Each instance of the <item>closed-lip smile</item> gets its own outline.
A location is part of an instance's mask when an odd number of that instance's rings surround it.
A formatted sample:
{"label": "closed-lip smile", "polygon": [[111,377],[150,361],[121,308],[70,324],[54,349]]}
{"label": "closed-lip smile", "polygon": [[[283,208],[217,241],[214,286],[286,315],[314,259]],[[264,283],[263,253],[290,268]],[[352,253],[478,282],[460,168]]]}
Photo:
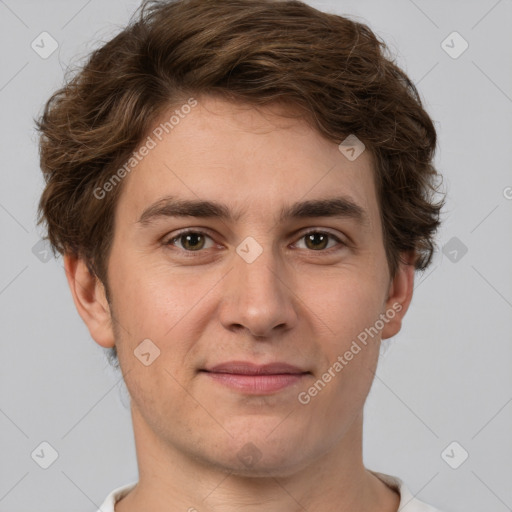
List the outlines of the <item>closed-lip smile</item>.
{"label": "closed-lip smile", "polygon": [[299,382],[307,375],[311,373],[296,366],[282,362],[276,362],[258,365],[247,361],[230,361],[209,367],[202,370],[208,377],[221,384],[230,388],[249,394],[270,394],[281,390]]}

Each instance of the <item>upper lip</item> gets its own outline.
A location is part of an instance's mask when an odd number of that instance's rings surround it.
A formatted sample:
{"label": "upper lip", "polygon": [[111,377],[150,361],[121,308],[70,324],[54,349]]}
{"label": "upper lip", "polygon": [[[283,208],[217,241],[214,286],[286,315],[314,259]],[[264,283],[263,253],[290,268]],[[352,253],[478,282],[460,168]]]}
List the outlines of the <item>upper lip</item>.
{"label": "upper lip", "polygon": [[206,372],[225,373],[235,374],[256,375],[289,374],[297,374],[310,373],[305,370],[287,363],[277,362],[260,365],[245,361],[232,361],[219,364],[205,369]]}

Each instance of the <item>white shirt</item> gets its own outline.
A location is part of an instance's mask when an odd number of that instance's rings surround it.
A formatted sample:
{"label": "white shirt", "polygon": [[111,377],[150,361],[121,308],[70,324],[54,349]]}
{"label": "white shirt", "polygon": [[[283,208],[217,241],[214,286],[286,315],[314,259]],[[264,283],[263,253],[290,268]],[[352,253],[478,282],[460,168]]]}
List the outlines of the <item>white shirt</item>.
{"label": "white shirt", "polygon": [[[390,487],[399,492],[401,497],[399,507],[399,512],[440,512],[439,510],[416,499],[406,486],[403,481],[396,477],[381,473],[371,472]],[[138,482],[134,482],[115,489],[108,495],[98,511],[99,512],[115,512],[114,507],[115,503],[129,493],[135,486]]]}

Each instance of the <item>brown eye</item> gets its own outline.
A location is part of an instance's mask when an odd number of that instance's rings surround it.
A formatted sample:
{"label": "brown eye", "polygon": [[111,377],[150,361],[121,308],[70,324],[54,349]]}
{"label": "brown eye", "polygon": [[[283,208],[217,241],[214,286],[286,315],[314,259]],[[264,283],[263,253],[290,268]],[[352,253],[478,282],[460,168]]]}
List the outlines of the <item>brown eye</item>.
{"label": "brown eye", "polygon": [[323,233],[313,233],[305,236],[306,244],[309,248],[316,250],[317,249],[325,249],[329,238],[329,236]]}
{"label": "brown eye", "polygon": [[[340,245],[344,246],[345,244],[338,238],[332,234],[327,232],[317,231],[312,231],[302,235],[301,239],[305,240],[305,244],[307,249],[314,251],[324,251],[328,245],[329,239],[336,241]],[[329,249],[333,247],[332,244]]]}
{"label": "brown eye", "polygon": [[205,239],[210,237],[202,232],[194,231],[186,231],[171,239],[164,245],[172,245],[174,246],[177,241],[181,244],[182,249],[188,252],[195,252],[199,251],[205,247]]}

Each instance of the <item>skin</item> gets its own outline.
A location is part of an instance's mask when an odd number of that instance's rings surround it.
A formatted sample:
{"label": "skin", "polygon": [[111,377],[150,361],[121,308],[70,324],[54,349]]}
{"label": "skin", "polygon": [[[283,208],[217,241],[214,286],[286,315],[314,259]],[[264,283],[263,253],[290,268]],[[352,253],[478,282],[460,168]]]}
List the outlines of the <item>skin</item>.
{"label": "skin", "polygon": [[[101,282],[89,274],[84,261],[66,254],[65,267],[74,302],[93,339],[104,348],[116,346],[130,399],[139,471],[139,484],[115,506],[116,512],[155,511],[262,511],[397,511],[400,497],[365,468],[362,459],[363,406],[372,383],[378,359],[380,341],[396,334],[411,301],[414,277],[411,254],[391,280],[387,263],[369,150],[351,162],[336,147],[303,121],[283,118],[278,104],[260,110],[207,96],[125,178],[115,217],[115,231],[108,269],[110,303]],[[198,370],[210,365],[234,360],[252,361],[258,364],[277,361],[291,363],[311,373],[291,386],[266,395],[250,395],[224,386]],[[216,200],[242,215],[236,223],[215,218],[162,217],[144,229],[137,221],[144,209],[169,193],[179,198]],[[277,222],[279,209],[297,201],[343,196],[348,196],[365,210],[369,222],[363,226],[351,218],[318,217]],[[299,393],[310,388],[350,347],[356,337],[395,304],[402,304],[392,320],[305,406],[296,399]],[[161,354],[147,367],[133,353],[143,339],[151,339]],[[235,251],[246,237],[255,238],[263,252],[250,264]],[[307,232],[331,233],[347,246],[332,238],[307,244]],[[188,228],[207,234],[190,242],[175,233]],[[256,456],[249,466],[238,454],[248,452]]]}

